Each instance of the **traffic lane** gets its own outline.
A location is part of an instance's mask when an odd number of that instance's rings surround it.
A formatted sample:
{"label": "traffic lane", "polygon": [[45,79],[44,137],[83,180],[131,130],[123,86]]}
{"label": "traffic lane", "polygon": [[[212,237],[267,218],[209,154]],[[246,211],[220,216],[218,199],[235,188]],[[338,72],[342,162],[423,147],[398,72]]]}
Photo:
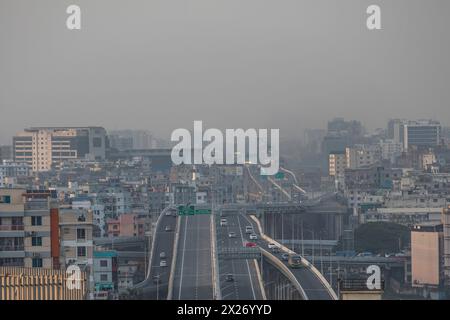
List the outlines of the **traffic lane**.
{"label": "traffic lane", "polygon": [[[244,260],[237,260],[227,259],[221,261],[219,268],[220,272],[220,280],[223,300],[231,300],[250,299],[251,293],[248,289],[250,286],[247,270],[245,269]],[[227,225],[222,227],[220,233],[221,237],[222,247],[227,248],[233,248],[238,249],[242,248],[242,241],[235,216],[229,215],[231,216],[227,216]],[[233,274],[234,281],[227,281],[226,278],[227,274]],[[233,231],[237,236],[234,238],[230,238],[228,234]]]}
{"label": "traffic lane", "polygon": [[[255,292],[256,283],[252,277],[252,274],[256,274],[256,268],[247,260],[235,260],[231,259],[221,261],[222,268],[219,268],[220,272],[220,276],[221,290],[223,285],[222,296],[223,299],[258,299],[258,297],[262,297],[262,295]],[[221,235],[222,245],[229,248],[240,249],[244,247],[246,241],[240,228],[239,215],[229,215],[226,217],[227,223],[226,227],[221,227],[222,230]],[[226,281],[226,275],[230,272],[234,278],[232,285]],[[236,237],[232,238],[228,237],[230,232],[235,232]]]}
{"label": "traffic lane", "polygon": [[283,252],[276,253],[268,248],[269,243],[261,238],[257,227],[255,222],[251,219],[246,216],[243,216],[246,221],[253,226],[253,230],[258,236],[258,240],[254,242],[261,247],[267,250],[281,260],[285,266],[287,266],[298,280],[303,289],[310,300],[331,300],[332,298],[328,291],[317,276],[308,268],[301,268],[295,269],[290,267],[287,261],[283,260],[282,257]]}
{"label": "traffic lane", "polygon": [[[150,276],[148,279],[148,285],[144,290],[145,296],[151,299],[166,299],[168,291],[168,284],[170,272],[169,271],[173,256],[173,247],[175,236],[175,230],[177,218],[176,216],[167,216],[163,215],[155,233],[156,238],[155,241],[154,252],[151,263]],[[160,261],[162,260],[166,260],[167,266],[165,267],[160,267]],[[161,252],[165,252],[167,258],[161,259],[160,257]],[[166,226],[170,226],[171,231],[165,231]],[[159,282],[154,278],[159,277]]]}
{"label": "traffic lane", "polygon": [[[236,268],[235,264],[233,260],[223,259],[219,259],[219,280],[222,300],[239,300],[240,298],[239,293],[238,280],[234,279],[234,281],[227,281],[226,274],[232,274],[235,278],[236,272]],[[220,226],[218,232],[217,230],[218,240],[220,243],[218,247],[225,248],[236,248],[238,244],[237,238],[233,238],[232,242],[229,236],[230,228],[229,226],[233,223],[228,221],[228,216],[220,218],[227,219],[227,226]]]}
{"label": "traffic lane", "polygon": [[213,299],[212,276],[212,267],[210,246],[211,242],[210,231],[210,216],[199,216],[190,216],[180,217],[182,222],[180,226],[180,235],[177,262],[174,281],[174,298],[185,300],[208,299]]}
{"label": "traffic lane", "polygon": [[[299,282],[301,286],[305,292],[309,300],[331,300],[332,298],[327,289],[322,283],[318,277],[307,267],[295,268],[291,268],[286,260],[282,258],[283,252],[276,253],[269,250],[272,254],[280,260],[293,274]],[[266,241],[265,244],[268,250],[268,244]]]}
{"label": "traffic lane", "polygon": [[317,277],[310,269],[306,268],[300,268],[292,270],[295,276],[299,281],[309,300],[333,300],[327,289],[323,285]]}
{"label": "traffic lane", "polygon": [[[263,295],[261,291],[261,288],[257,274],[257,270],[255,262],[259,262],[255,259],[250,260],[246,260],[247,264],[247,269],[250,275],[250,280],[253,285],[252,291],[256,300],[263,300]],[[249,239],[252,233],[246,233],[246,226],[252,226],[254,230],[254,226],[248,221],[246,216],[238,215],[238,223],[242,239],[242,245],[245,246],[245,243],[254,241]]]}
{"label": "traffic lane", "polygon": [[197,259],[196,263],[197,267],[196,274],[196,292],[195,290],[196,299],[213,299],[214,295],[212,283],[213,282],[212,275],[212,263],[211,240],[211,215],[198,215],[196,217],[197,225],[195,230],[197,231],[197,243],[196,248]]}
{"label": "traffic lane", "polygon": [[183,273],[185,266],[186,246],[188,239],[188,234],[187,229],[190,216],[180,216],[180,231],[178,245],[176,265],[175,269],[174,282],[174,299],[182,299],[182,293],[184,277]]}

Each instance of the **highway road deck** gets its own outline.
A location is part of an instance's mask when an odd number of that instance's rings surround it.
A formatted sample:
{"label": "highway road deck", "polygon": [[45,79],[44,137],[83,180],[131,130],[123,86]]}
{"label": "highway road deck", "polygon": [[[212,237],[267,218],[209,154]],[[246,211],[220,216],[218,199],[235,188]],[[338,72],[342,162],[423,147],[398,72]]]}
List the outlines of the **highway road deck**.
{"label": "highway road deck", "polygon": [[214,298],[212,273],[211,234],[211,230],[210,226],[211,220],[211,215],[195,215],[191,216],[180,216],[180,231],[174,281],[173,299],[178,300],[210,300]]}
{"label": "highway road deck", "polygon": [[[242,299],[249,300],[262,300],[263,296],[259,285],[255,263],[256,259],[219,259],[219,268],[221,295],[223,300],[238,300]],[[231,214],[224,217],[227,221],[227,226],[218,227],[217,233],[218,237],[217,249],[234,249],[238,250],[244,248],[248,240],[249,235],[245,233],[245,227],[249,224],[244,217],[238,214]],[[226,274],[232,274],[235,281],[227,281]],[[233,238],[228,237],[231,231],[237,236]]]}

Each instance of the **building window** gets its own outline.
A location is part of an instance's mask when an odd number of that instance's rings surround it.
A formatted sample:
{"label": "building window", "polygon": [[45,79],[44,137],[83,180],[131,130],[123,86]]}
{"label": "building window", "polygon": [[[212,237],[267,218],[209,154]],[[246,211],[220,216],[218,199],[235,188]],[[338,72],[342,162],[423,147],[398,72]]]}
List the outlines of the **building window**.
{"label": "building window", "polygon": [[43,267],[43,263],[42,258],[33,258],[32,261],[32,267],[35,268],[41,268]]}
{"label": "building window", "polygon": [[106,282],[108,279],[108,275],[106,274],[102,274],[100,275],[100,279],[102,282]]}
{"label": "building window", "polygon": [[93,138],[93,147],[97,148],[101,148],[102,146],[102,140],[103,139],[97,137]]}
{"label": "building window", "polygon": [[106,260],[100,260],[100,267],[107,267],[108,265],[108,261]]}
{"label": "building window", "polygon": [[32,237],[32,246],[42,246],[42,237]]}
{"label": "building window", "polygon": [[10,204],[11,202],[11,197],[9,196],[0,196],[0,203],[6,204]]}
{"label": "building window", "polygon": [[86,247],[82,246],[78,247],[77,248],[77,256],[80,257],[86,257]]}
{"label": "building window", "polygon": [[32,216],[31,218],[31,222],[32,226],[41,226],[42,224],[42,217],[40,216]]}
{"label": "building window", "polygon": [[77,240],[85,240],[86,238],[86,234],[85,229],[77,229]]}

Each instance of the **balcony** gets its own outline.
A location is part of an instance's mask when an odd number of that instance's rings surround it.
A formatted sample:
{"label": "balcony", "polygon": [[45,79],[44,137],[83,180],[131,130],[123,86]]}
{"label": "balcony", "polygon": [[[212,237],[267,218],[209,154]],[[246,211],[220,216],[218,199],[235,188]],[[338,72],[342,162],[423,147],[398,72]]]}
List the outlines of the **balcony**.
{"label": "balcony", "polygon": [[32,200],[25,203],[25,210],[48,210],[49,208],[48,201],[46,200]]}
{"label": "balcony", "polygon": [[23,251],[24,249],[24,245],[0,245],[0,251],[4,251],[2,252],[9,251]]}
{"label": "balcony", "polygon": [[0,225],[0,231],[23,231],[24,229],[24,225]]}

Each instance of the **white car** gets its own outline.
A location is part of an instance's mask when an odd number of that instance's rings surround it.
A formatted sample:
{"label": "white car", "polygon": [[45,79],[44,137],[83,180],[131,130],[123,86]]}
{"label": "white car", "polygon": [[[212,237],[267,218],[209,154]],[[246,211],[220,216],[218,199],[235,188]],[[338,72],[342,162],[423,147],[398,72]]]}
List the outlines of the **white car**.
{"label": "white car", "polygon": [[257,240],[258,238],[258,236],[254,233],[252,234],[250,234],[249,239],[252,240]]}
{"label": "white car", "polygon": [[228,238],[236,238],[236,233],[234,232],[229,232],[228,236],[230,237]]}
{"label": "white car", "polygon": [[269,249],[272,249],[277,247],[277,245],[273,243],[269,243],[268,246]]}
{"label": "white car", "polygon": [[166,260],[161,260],[160,263],[160,267],[167,267],[167,264]]}
{"label": "white car", "polygon": [[220,226],[227,226],[227,219],[221,219],[220,224]]}

